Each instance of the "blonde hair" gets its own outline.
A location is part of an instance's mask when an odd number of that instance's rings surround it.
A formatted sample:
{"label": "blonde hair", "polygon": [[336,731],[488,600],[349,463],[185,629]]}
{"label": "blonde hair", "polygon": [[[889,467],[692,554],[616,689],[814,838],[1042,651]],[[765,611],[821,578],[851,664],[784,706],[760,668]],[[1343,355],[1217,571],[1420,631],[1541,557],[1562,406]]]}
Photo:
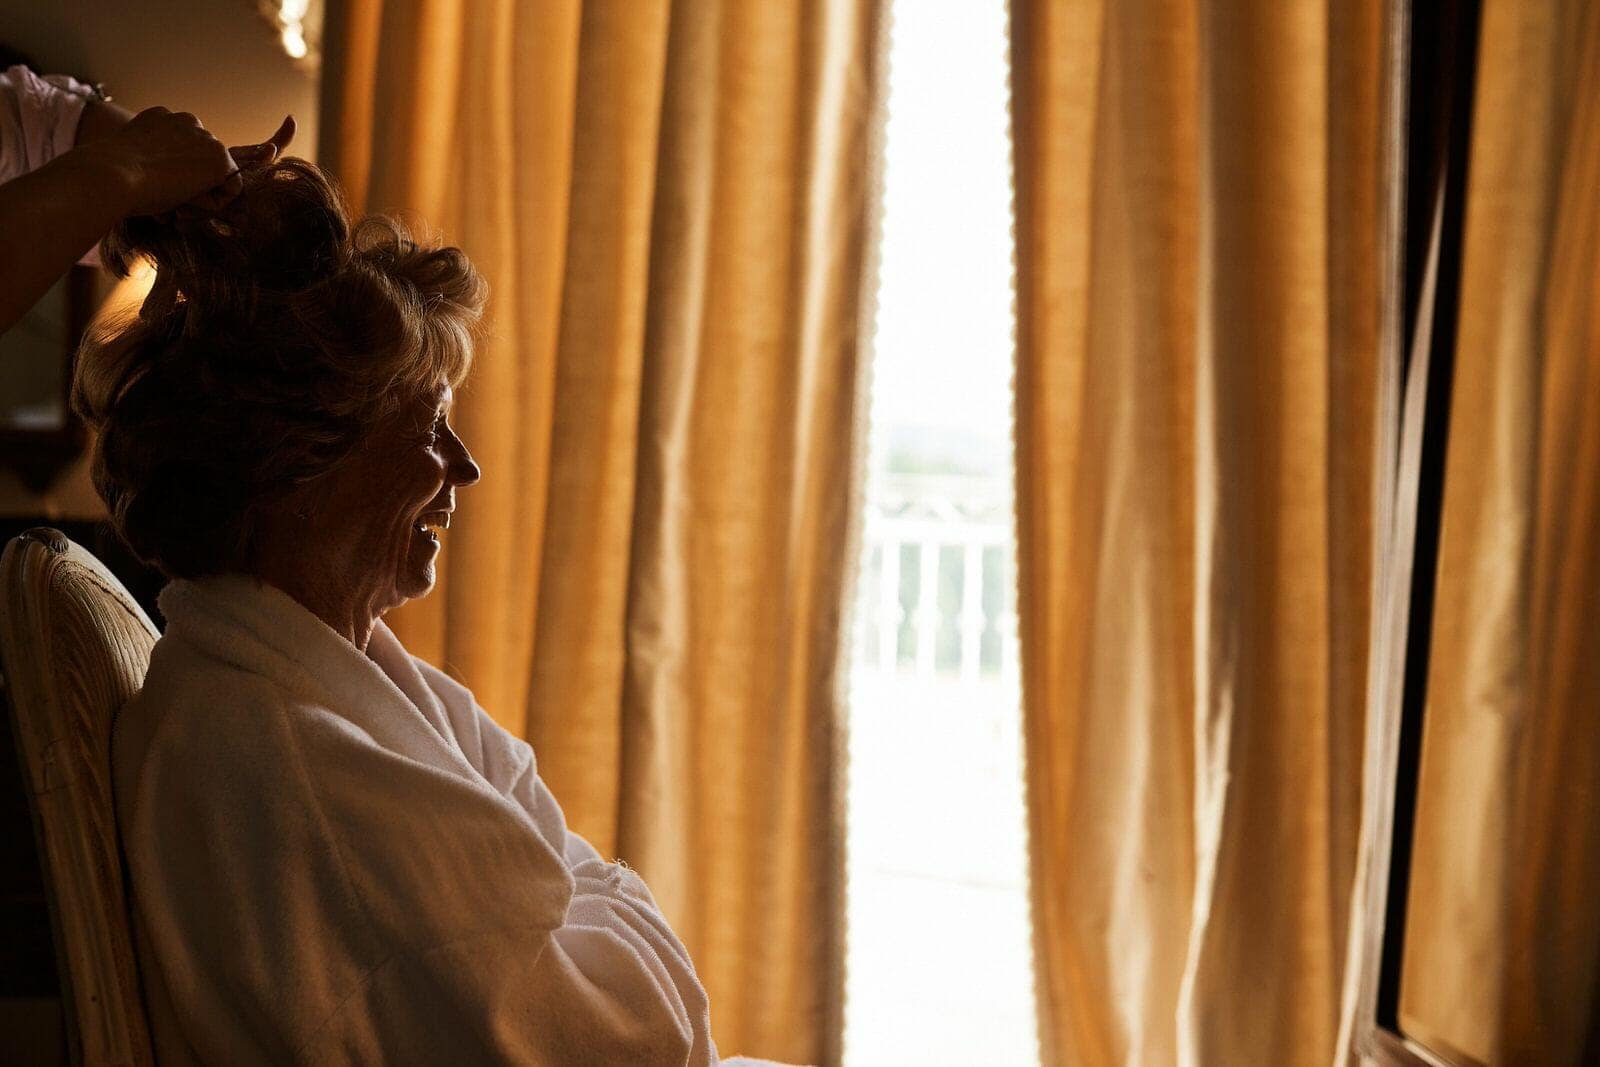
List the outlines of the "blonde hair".
{"label": "blonde hair", "polygon": [[174,577],[250,569],[260,507],[338,467],[368,432],[410,397],[444,382],[458,386],[470,367],[474,336],[486,298],[486,284],[459,248],[420,244],[394,219],[374,215],[354,224],[335,186],[315,165],[293,157],[244,173],[245,188],[224,216],[184,227],[140,217],[120,225],[102,244],[102,258],[119,275],[142,256],[155,262],[156,280],[138,315],[93,331],[79,347],[74,374],[73,407],[97,433],[92,476],[120,535],[140,558]]}

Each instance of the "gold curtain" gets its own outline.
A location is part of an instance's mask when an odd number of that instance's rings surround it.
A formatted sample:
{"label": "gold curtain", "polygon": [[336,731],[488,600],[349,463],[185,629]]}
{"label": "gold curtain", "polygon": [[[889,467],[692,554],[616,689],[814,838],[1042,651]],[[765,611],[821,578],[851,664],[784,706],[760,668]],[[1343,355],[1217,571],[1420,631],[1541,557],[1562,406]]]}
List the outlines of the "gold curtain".
{"label": "gold curtain", "polygon": [[397,613],[395,627],[413,650],[462,676],[499,720],[534,743],[543,773],[579,833],[640,869],[688,946],[711,996],[714,1035],[724,1050],[806,1062],[837,1062],[842,1014],[842,854],[839,776],[841,621],[853,557],[861,368],[857,315],[870,200],[868,136],[878,92],[879,0],[346,0],[330,4],[322,155],[359,207],[418,215],[466,250],[492,283],[492,330],[458,406],[460,427],[486,473],[464,494],[436,594]]}
{"label": "gold curtain", "polygon": [[1018,247],[1017,479],[1020,617],[1041,1044],[1049,1064],[1327,1064],[1332,1056],[1360,808],[1361,752],[1373,527],[1380,263],[1382,0],[1203,2],[1172,0],[1012,0]]}
{"label": "gold curtain", "polygon": [[1600,866],[1593,819],[1600,797],[1600,470],[1600,6],[1575,0],[1541,4],[1488,0],[1483,13],[1468,179],[1458,339],[1441,531],[1439,573],[1401,991],[1401,1027],[1490,1063],[1578,1064],[1600,1054],[1600,916],[1594,901]]}

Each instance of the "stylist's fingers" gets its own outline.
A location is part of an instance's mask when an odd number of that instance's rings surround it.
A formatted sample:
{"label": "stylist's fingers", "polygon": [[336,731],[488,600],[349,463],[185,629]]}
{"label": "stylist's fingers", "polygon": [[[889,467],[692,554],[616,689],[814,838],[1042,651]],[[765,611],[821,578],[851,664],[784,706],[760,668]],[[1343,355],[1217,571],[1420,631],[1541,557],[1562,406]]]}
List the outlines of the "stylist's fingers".
{"label": "stylist's fingers", "polygon": [[243,188],[242,169],[270,164],[276,160],[292,141],[296,130],[294,116],[288,115],[268,140],[254,145],[229,147],[228,154],[235,169],[224,182],[188,202],[188,207],[212,214],[220,212],[239,195]]}
{"label": "stylist's fingers", "polygon": [[297,127],[295,120],[291,114],[286,116],[278,129],[267,142],[274,147],[275,156],[280,156],[288,148],[294,137]]}
{"label": "stylist's fingers", "polygon": [[215,213],[220,211],[243,190],[243,180],[239,170],[235,170],[221,183],[193,199],[186,205],[207,213]]}
{"label": "stylist's fingers", "polygon": [[225,147],[210,134],[193,114],[152,107],[139,113],[113,133],[83,148],[105,159],[112,171],[128,177],[126,210],[129,215],[159,214],[223,186],[224,191],[237,166]]}
{"label": "stylist's fingers", "polygon": [[297,126],[292,116],[287,116],[279,128],[267,141],[257,144],[230,148],[230,154],[239,167],[264,165],[275,161],[289,145],[293,138]]}
{"label": "stylist's fingers", "polygon": [[239,146],[230,147],[229,152],[235,163],[240,169],[263,165],[271,162],[276,158],[271,145],[261,145]]}

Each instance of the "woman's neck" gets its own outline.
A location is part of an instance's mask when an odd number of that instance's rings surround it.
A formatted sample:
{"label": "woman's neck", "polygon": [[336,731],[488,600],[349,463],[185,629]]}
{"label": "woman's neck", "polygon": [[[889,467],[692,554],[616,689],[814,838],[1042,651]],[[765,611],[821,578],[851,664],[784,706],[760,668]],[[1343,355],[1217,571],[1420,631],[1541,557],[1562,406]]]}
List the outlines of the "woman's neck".
{"label": "woman's neck", "polygon": [[254,577],[277,588],[292,598],[361,651],[365,653],[375,623],[382,613],[374,597],[351,584],[348,571],[329,564],[326,557],[307,558],[299,553],[290,554],[262,552],[257,560]]}

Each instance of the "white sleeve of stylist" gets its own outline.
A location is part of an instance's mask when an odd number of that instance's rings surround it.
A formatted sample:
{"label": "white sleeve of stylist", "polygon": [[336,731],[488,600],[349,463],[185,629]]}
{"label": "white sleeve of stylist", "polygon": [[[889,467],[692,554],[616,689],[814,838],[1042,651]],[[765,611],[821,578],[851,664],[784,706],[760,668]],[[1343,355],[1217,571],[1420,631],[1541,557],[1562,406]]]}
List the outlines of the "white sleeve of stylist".
{"label": "white sleeve of stylist", "polygon": [[95,94],[90,87],[65,76],[42,77],[18,64],[0,73],[0,182],[8,181],[38,168],[74,147],[79,123],[87,103]]}
{"label": "white sleeve of stylist", "polygon": [[[97,95],[91,87],[64,75],[39,76],[24,66],[16,65],[0,72],[0,184],[39,168],[75,147],[79,123],[89,102]],[[100,266],[97,244],[78,261],[81,265]]]}

